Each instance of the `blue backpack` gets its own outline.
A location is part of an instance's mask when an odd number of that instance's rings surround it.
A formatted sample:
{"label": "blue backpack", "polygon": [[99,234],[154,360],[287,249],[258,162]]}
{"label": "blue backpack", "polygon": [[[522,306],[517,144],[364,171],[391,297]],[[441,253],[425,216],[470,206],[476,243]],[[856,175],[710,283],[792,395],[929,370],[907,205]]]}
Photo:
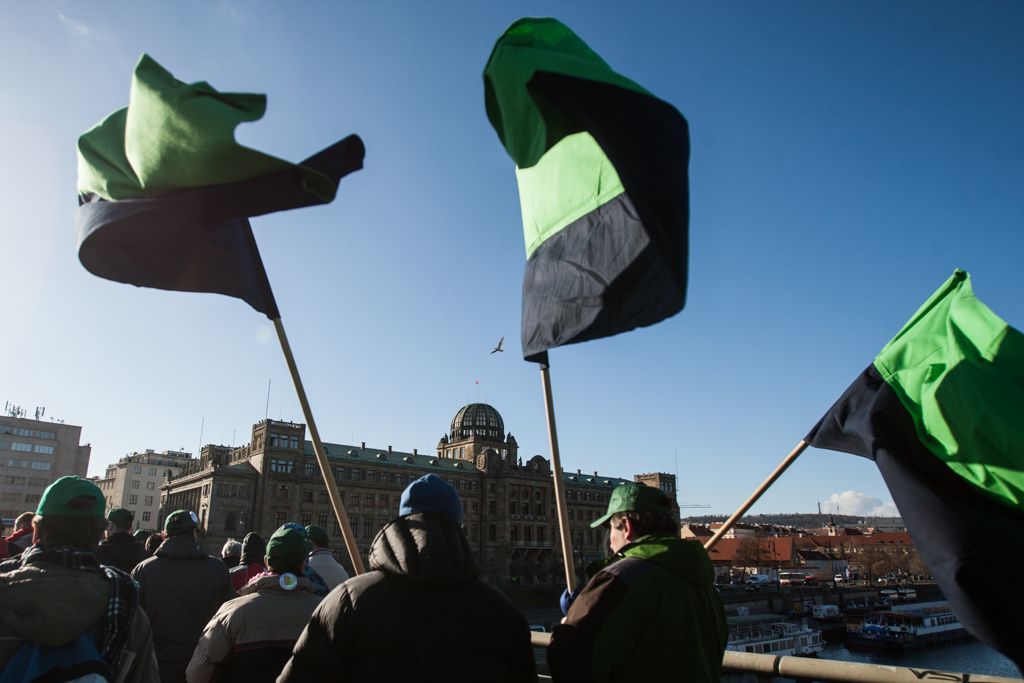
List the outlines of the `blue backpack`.
{"label": "blue backpack", "polygon": [[0,683],[108,683],[113,679],[109,668],[101,656],[90,633],[88,631],[66,645],[53,647],[27,641],[19,648],[0,673]]}

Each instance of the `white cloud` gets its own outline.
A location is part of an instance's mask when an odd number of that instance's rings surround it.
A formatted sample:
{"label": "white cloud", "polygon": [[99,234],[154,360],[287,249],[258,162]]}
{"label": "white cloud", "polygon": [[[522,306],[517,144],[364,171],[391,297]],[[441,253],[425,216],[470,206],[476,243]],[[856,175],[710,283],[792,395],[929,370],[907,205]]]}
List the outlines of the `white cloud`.
{"label": "white cloud", "polygon": [[99,34],[95,30],[86,24],[62,13],[58,11],[58,19],[64,28],[75,37],[80,38],[90,38],[95,37]]}
{"label": "white cloud", "polygon": [[261,344],[266,344],[272,341],[275,335],[274,330],[268,325],[261,325],[257,327],[255,334],[257,342]]}
{"label": "white cloud", "polygon": [[893,503],[884,503],[880,498],[856,491],[849,490],[838,493],[833,493],[823,504],[822,509],[837,513],[861,516],[899,516],[899,511]]}

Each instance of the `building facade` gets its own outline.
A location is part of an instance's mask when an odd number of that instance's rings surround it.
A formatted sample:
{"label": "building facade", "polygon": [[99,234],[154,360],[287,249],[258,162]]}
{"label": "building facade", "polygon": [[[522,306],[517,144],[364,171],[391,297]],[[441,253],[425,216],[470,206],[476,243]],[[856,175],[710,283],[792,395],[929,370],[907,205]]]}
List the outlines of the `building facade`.
{"label": "building facade", "polygon": [[86,476],[91,452],[90,444],[80,444],[82,427],[57,421],[46,421],[23,417],[24,411],[9,406],[6,415],[0,416],[0,516],[9,529],[15,517],[26,511],[34,511],[46,487],[55,480],[66,475]]}
{"label": "building facade", "polygon": [[103,477],[95,481],[105,495],[107,512],[114,507],[121,507],[130,510],[134,516],[134,529],[157,530],[159,521],[160,497],[161,486],[170,478],[180,473],[183,467],[194,459],[191,453],[167,450],[159,453],[147,448],[144,452],[131,454],[108,466]]}
{"label": "building facade", "polygon": [[[460,408],[432,454],[342,444],[324,443],[328,458],[364,562],[375,533],[397,515],[401,491],[412,481],[430,472],[444,478],[459,492],[464,504],[466,534],[484,577],[493,582],[526,585],[565,583],[550,461],[537,454],[524,461],[514,435],[506,432],[500,414],[490,405],[475,403]],[[162,515],[177,509],[193,509],[200,519],[206,549],[214,551],[228,538],[255,531],[266,537],[287,521],[318,525],[329,531],[335,556],[351,570],[350,562],[311,443],[305,440],[305,424],[265,420],[254,425],[249,444],[241,447],[205,446],[199,458],[170,479],[162,488]],[[612,488],[624,479],[579,471],[563,473],[575,567],[582,573],[587,564],[606,555],[605,533],[588,525],[605,511]],[[667,491],[674,502],[675,476],[663,472],[636,476]]]}

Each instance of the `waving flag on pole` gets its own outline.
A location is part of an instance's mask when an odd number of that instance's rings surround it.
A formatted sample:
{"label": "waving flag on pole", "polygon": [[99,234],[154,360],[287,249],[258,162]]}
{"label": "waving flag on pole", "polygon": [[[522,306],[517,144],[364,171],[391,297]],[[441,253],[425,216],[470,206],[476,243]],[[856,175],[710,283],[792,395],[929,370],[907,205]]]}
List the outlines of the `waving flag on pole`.
{"label": "waving flag on pole", "polygon": [[1024,671],[1024,641],[1020,638],[1019,621],[1024,609],[1024,587],[995,579],[1001,569],[1019,567],[1024,561],[1024,335],[1005,323],[974,296],[968,273],[958,269],[889,343],[804,439],[815,447],[843,451],[875,460],[920,554],[965,627],[979,639],[1006,654]]}
{"label": "waving flag on pole", "polygon": [[254,216],[333,201],[340,178],[362,167],[364,146],[354,134],[295,165],[238,144],[233,137],[237,124],[260,119],[267,109],[264,95],[219,92],[206,83],[185,84],[144,54],[135,68],[128,107],[115,112],[80,137],[78,147],[78,242],[80,262],[95,275],[124,283],[169,290],[221,293],[242,299],[272,320],[280,316],[247,218]]}
{"label": "waving flag on pole", "polygon": [[484,71],[486,113],[516,167],[527,255],[523,285],[522,342],[525,359],[544,362],[549,348],[608,336],[655,323],[675,314],[684,307],[687,281],[688,183],[688,123],[676,109],[616,72],[567,27],[556,20],[526,18],[516,22],[498,39]]}

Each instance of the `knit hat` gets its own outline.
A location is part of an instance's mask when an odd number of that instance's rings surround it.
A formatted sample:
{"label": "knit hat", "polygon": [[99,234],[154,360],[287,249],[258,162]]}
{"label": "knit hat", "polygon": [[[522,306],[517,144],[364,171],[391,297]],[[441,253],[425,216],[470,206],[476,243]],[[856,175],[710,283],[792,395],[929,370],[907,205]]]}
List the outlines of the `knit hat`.
{"label": "knit hat", "polygon": [[105,499],[99,488],[92,481],[73,475],[68,475],[58,479],[46,488],[40,500],[35,514],[42,516],[52,515],[56,516],[87,517],[104,518]]}
{"label": "knit hat", "polygon": [[262,536],[255,532],[250,532],[243,538],[241,558],[241,563],[246,564],[253,562],[263,563],[266,552],[266,543]]}
{"label": "knit hat", "polygon": [[134,515],[131,511],[121,507],[113,507],[107,514],[107,520],[117,525],[122,525],[131,524],[134,519]]}
{"label": "knit hat", "polygon": [[198,525],[198,518],[194,512],[180,509],[171,513],[165,521],[164,531],[169,536],[181,535],[191,533]]}
{"label": "knit hat", "polygon": [[671,504],[666,494],[659,489],[636,482],[627,482],[619,485],[612,491],[606,514],[595,520],[590,526],[596,528],[606,524],[613,515],[622,512],[634,511],[638,512],[671,511]]}
{"label": "knit hat", "polygon": [[412,482],[402,493],[400,501],[399,516],[405,516],[421,512],[431,512],[444,514],[461,526],[464,518],[464,514],[462,502],[458,494],[452,486],[442,479],[432,474],[428,474]]}
{"label": "knit hat", "polygon": [[321,546],[328,546],[330,541],[326,530],[318,526],[312,525],[306,527],[307,536],[314,544]]}
{"label": "knit hat", "polygon": [[305,533],[283,525],[271,537],[267,543],[266,552],[268,563],[280,566],[298,567],[306,559],[307,554]]}

